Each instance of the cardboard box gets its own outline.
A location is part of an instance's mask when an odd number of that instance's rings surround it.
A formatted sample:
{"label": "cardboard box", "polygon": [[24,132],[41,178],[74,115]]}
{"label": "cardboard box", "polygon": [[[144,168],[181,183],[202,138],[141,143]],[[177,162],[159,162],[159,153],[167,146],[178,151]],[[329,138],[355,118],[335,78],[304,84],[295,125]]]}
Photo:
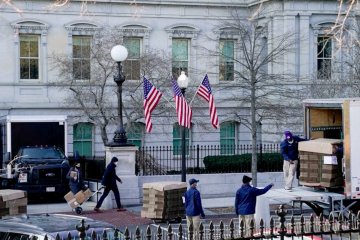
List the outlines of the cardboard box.
{"label": "cardboard box", "polygon": [[299,142],[298,149],[300,151],[317,153],[328,154],[333,154],[334,150],[333,148],[335,144],[336,145],[342,143],[342,140],[336,139],[332,139],[320,138],[318,139],[317,139],[306,141]]}
{"label": "cardboard box", "polygon": [[79,191],[79,192],[74,195],[76,196],[74,196],[77,202],[77,203],[82,204],[84,202],[85,202],[86,199],[83,191]]}
{"label": "cardboard box", "polygon": [[74,195],[71,191],[67,193],[64,197],[64,199],[68,202],[73,199],[74,199]]}
{"label": "cardboard box", "polygon": [[89,199],[93,194],[93,193],[89,188],[84,191],[83,192],[86,200],[85,201]]}
{"label": "cardboard box", "polygon": [[79,174],[75,171],[71,171],[70,174],[71,177],[73,178],[77,177],[77,174]]}

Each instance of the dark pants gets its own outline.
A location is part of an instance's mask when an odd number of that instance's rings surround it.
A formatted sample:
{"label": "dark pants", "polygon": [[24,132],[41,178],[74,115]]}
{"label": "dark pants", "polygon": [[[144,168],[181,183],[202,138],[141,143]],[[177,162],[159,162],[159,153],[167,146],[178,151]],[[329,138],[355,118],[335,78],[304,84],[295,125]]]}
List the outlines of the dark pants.
{"label": "dark pants", "polygon": [[69,185],[69,186],[72,193],[75,194],[81,190],[82,190],[82,187],[81,186],[77,184],[78,185],[72,184]]}
{"label": "dark pants", "polygon": [[100,208],[105,198],[106,198],[110,191],[113,191],[115,198],[117,206],[117,208],[122,208],[120,200],[120,194],[118,189],[116,185],[114,186],[106,186],[102,195],[96,205],[96,208]]}

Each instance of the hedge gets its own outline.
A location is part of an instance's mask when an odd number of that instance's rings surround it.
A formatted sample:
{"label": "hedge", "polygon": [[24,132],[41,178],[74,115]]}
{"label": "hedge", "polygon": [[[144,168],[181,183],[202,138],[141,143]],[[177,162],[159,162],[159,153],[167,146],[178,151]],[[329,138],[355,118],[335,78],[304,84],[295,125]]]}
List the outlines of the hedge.
{"label": "hedge", "polygon": [[[206,156],[204,159],[204,164],[207,172],[211,173],[224,172],[251,172],[251,163],[252,155],[249,153],[245,154],[238,155],[220,156]],[[258,159],[258,165],[257,163],[258,172],[271,172],[282,171],[283,160],[280,153],[262,153],[261,157],[259,153],[257,157]]]}

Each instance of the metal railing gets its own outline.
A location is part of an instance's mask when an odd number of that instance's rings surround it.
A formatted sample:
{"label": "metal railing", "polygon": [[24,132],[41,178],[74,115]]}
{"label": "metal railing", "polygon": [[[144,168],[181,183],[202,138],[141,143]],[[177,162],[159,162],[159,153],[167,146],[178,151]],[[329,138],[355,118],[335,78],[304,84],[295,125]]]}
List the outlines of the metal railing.
{"label": "metal railing", "polygon": [[[267,226],[262,219],[257,227],[252,220],[249,227],[245,228],[243,221],[236,225],[232,219],[227,226],[222,220],[218,226],[212,222],[206,227],[201,222],[198,234],[194,235],[192,224],[188,228],[180,224],[176,229],[170,224],[165,228],[158,226],[156,231],[152,231],[150,226],[147,226],[143,232],[140,227],[136,227],[134,234],[126,227],[122,233],[117,228],[113,235],[109,237],[105,230],[101,237],[94,232],[89,236],[86,235],[87,226],[84,220],[76,227],[80,239],[123,239],[127,240],[134,239],[145,239],[149,240],[154,239],[162,240],[185,239],[211,239],[209,240],[218,239],[293,239],[359,239],[360,227],[360,212],[356,215],[352,214],[346,218],[343,214],[336,215],[331,213],[327,219],[322,216],[314,217],[312,214],[307,221],[302,215],[299,219],[295,220],[294,216],[287,220],[287,212],[282,204],[276,212],[278,219],[272,218]],[[67,239],[72,239],[70,232]],[[60,237],[55,238],[60,240]]]}
{"label": "metal railing", "polygon": [[[237,157],[249,160],[242,166],[223,168],[215,173],[236,172],[249,172],[251,165],[251,153],[252,149],[251,145],[235,145],[231,146],[211,145],[201,146],[200,144],[195,146],[190,146],[186,150],[186,165],[187,173],[210,173],[209,169],[205,167],[204,160],[207,157],[212,156],[225,158],[224,163],[231,160],[231,156],[242,155]],[[136,175],[160,175],[179,174],[181,171],[181,148],[169,146],[154,146],[150,147],[141,147],[136,155]],[[279,144],[263,144],[255,146],[258,154],[258,170],[269,172],[282,171],[282,161],[280,155],[280,151]],[[274,162],[270,162],[267,157],[269,153],[279,153],[279,160]]]}
{"label": "metal railing", "polygon": [[[186,170],[188,174],[194,173],[198,174],[207,173],[249,172],[251,168],[251,145],[235,145],[231,146],[211,145],[198,145],[194,146],[190,146],[186,150]],[[136,159],[135,174],[139,176],[144,175],[165,175],[180,174],[182,169],[181,164],[181,148],[169,146],[151,146],[149,147],[141,147],[136,153]],[[282,171],[282,166],[283,162],[281,157],[279,144],[262,144],[256,146],[258,161],[258,172],[273,172]],[[85,179],[100,180],[105,169],[105,157],[97,157],[80,157],[82,169],[85,174]],[[211,169],[204,164],[204,159],[211,157],[221,159],[221,168],[216,166]],[[234,158],[241,158],[241,164],[233,165],[227,163],[232,162]],[[71,156],[69,159],[72,164],[74,160]],[[277,156],[269,156],[272,154],[277,154]]]}

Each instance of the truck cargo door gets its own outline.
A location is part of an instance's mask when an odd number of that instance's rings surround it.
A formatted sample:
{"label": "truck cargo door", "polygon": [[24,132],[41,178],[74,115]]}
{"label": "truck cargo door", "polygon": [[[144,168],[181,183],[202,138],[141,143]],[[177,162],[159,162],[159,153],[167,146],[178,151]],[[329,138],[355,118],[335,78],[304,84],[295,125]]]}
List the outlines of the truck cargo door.
{"label": "truck cargo door", "polygon": [[64,150],[65,139],[64,124],[57,122],[11,122],[11,153],[16,154],[20,146],[25,146],[44,145],[51,146],[55,145],[62,148]]}

